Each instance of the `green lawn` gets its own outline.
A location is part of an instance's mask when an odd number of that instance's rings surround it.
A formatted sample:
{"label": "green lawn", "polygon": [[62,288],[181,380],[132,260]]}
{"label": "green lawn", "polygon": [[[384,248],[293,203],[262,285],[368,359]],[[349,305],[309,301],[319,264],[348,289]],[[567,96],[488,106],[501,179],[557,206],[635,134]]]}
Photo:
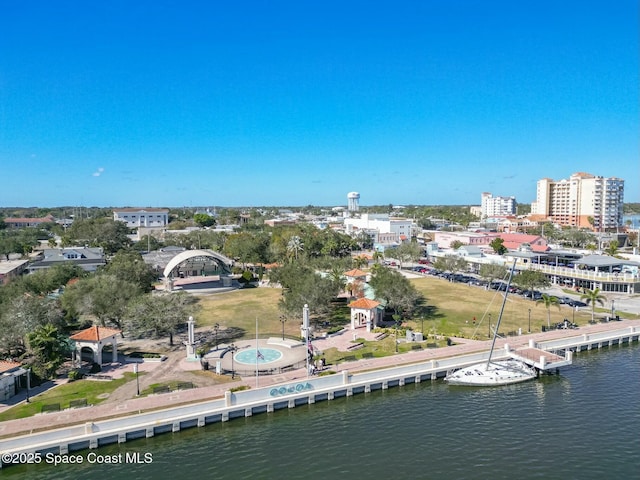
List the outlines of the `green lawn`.
{"label": "green lawn", "polygon": [[106,396],[103,398],[99,398],[101,395],[108,394],[112,392],[129,381],[135,380],[135,374],[126,371],[124,378],[108,381],[79,380],[62,385],[47,391],[38,396],[32,397],[30,403],[24,403],[9,409],[4,412],[0,413],[0,422],[3,421],[29,417],[41,412],[43,405],[59,404],[61,409],[67,409],[72,400],[86,399],[88,404],[97,404],[105,400]]}
{"label": "green lawn", "polygon": [[[498,317],[502,301],[502,294],[495,291],[448,281],[438,278],[426,277],[411,281],[427,300],[427,305],[431,307],[432,313],[424,323],[425,332],[434,331],[441,334],[471,338],[474,334],[480,339],[489,337],[489,314],[491,314],[491,323],[495,324]],[[507,297],[500,333],[517,331],[520,327],[525,334],[529,327],[529,309],[531,317],[531,332],[540,332],[542,325],[547,325],[547,311],[543,305],[514,294]],[[551,324],[558,323],[566,318],[573,322],[573,309],[567,306],[560,305],[551,307]],[[591,317],[589,311],[582,309],[575,313],[575,322],[580,325],[586,324]],[[421,321],[406,322],[420,332]],[[476,326],[486,312],[486,317],[481,327]],[[476,325],[472,324],[475,316]]]}
{"label": "green lawn", "polygon": [[[489,314],[491,314],[491,323],[495,324],[499,313],[502,297],[494,291],[431,277],[410,280],[413,284],[425,297],[429,312],[424,322],[417,319],[405,320],[404,326],[420,332],[423,324],[425,333],[435,333],[452,336],[475,337],[480,339],[489,338]],[[278,302],[281,297],[281,290],[276,288],[256,288],[200,297],[201,311],[198,316],[198,326],[211,326],[218,322],[223,327],[236,327],[244,330],[244,338],[252,338],[255,334],[256,317],[259,322],[259,334],[264,335],[280,335],[282,331]],[[531,321],[531,332],[540,332],[542,325],[547,325],[547,312],[543,305],[514,294],[508,296],[501,327],[501,334],[520,329],[525,333],[529,330],[529,309]],[[580,325],[586,325],[591,318],[590,307],[583,308],[574,313],[570,306],[551,307],[551,324],[558,323],[566,318]],[[285,325],[285,335],[298,336],[301,320],[288,319]],[[606,312],[606,309],[597,308],[595,312]],[[484,314],[485,318],[482,325],[478,326]],[[473,322],[474,316],[476,320],[475,326]]]}

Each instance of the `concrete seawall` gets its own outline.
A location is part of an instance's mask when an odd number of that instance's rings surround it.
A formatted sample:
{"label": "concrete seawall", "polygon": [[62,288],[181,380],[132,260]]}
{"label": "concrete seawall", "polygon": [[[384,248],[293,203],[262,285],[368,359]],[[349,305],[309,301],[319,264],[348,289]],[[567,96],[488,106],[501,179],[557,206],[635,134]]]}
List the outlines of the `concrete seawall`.
{"label": "concrete seawall", "polygon": [[[0,454],[43,454],[49,452],[63,454],[89,448],[94,448],[113,443],[123,443],[129,440],[148,437],[167,432],[176,432],[182,429],[249,416],[341,397],[440,378],[445,376],[448,371],[488,359],[488,351],[433,360],[361,373],[352,373],[345,369],[334,375],[298,379],[282,384],[236,392],[226,391],[223,398],[139,414],[77,425],[0,440]],[[640,325],[579,335],[534,343],[537,348],[549,351],[571,350],[579,351],[637,342],[640,336]],[[493,357],[499,359],[509,358],[505,349]]]}

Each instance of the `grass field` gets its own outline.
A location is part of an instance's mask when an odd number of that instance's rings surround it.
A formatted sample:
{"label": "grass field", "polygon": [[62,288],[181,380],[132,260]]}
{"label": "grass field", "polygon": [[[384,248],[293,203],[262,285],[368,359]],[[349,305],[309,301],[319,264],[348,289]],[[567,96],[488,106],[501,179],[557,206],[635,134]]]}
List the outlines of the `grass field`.
{"label": "grass field", "polygon": [[[405,326],[420,332],[424,323],[424,332],[483,339],[489,337],[489,320],[493,325],[497,320],[502,300],[501,294],[493,291],[432,277],[425,277],[411,280],[412,284],[425,296],[428,313],[422,323],[419,318],[404,321]],[[281,290],[276,288],[255,288],[200,297],[201,311],[198,316],[198,326],[213,326],[216,322],[222,327],[235,327],[244,330],[244,338],[252,338],[255,334],[255,323],[258,318],[260,335],[280,335],[282,331],[278,301],[281,297]],[[501,327],[501,334],[522,329],[523,334],[529,330],[529,309],[532,332],[540,332],[542,325],[547,325],[547,312],[543,305],[516,295],[508,295]],[[572,308],[563,305],[551,307],[551,324],[558,323],[566,318],[579,324],[586,324],[591,318],[589,307],[573,312]],[[301,320],[288,319],[285,325],[285,335],[299,336]]]}
{"label": "grass field", "polygon": [[[434,330],[438,333],[470,338],[474,336],[481,339],[489,337],[489,320],[494,325],[498,317],[503,297],[501,292],[447,281],[439,278],[426,277],[412,280],[413,285],[425,296],[432,313],[425,322],[425,331]],[[543,305],[517,295],[508,295],[505,307],[500,332],[518,331],[521,327],[523,334],[529,330],[529,310],[531,321],[531,332],[540,332],[542,325],[547,325],[547,311]],[[573,308],[561,305],[551,307],[551,324],[560,323],[564,318],[574,321]],[[589,311],[583,309],[575,312],[575,324],[586,324],[591,317]],[[407,322],[420,331],[420,321]],[[472,320],[476,317],[475,326]]]}
{"label": "grass field", "polygon": [[124,374],[124,378],[107,381],[80,380],[61,385],[32,398],[31,403],[26,403],[10,409],[0,414],[0,422],[10,420],[32,416],[41,412],[43,405],[59,404],[61,409],[67,409],[71,401],[82,399],[86,399],[87,404],[97,404],[105,400],[110,393],[126,383],[135,379],[135,374],[128,372]]}
{"label": "grass field", "polygon": [[[199,327],[208,326],[213,327],[217,322],[221,328],[234,327],[244,330],[245,336],[249,338],[255,335],[256,318],[259,325],[259,331],[265,334],[270,333],[276,335],[282,332],[282,324],[280,320],[281,313],[278,308],[278,302],[281,297],[281,290],[276,288],[253,288],[249,289],[242,289],[220,294],[213,294],[199,297],[199,303],[202,308],[197,317],[197,323]],[[285,334],[299,336],[300,334],[299,322],[289,319],[285,324]]]}

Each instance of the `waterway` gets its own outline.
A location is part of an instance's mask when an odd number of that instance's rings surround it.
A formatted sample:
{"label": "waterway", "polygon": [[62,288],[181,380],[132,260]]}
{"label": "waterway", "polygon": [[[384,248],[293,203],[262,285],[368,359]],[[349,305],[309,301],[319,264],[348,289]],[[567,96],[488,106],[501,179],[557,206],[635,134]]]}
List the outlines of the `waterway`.
{"label": "waterway", "polygon": [[[640,430],[640,344],[579,353],[573,365],[562,370],[560,374],[513,386],[493,388],[450,387],[440,381],[405,386],[231,421],[77,453],[84,462],[79,465],[12,466],[0,471],[0,478],[58,479],[105,478],[112,480],[139,478],[167,479],[186,478],[245,479],[338,479],[342,478],[409,479],[567,479],[636,478],[640,468],[638,437]],[[108,455],[118,463],[111,465],[89,463],[89,455]],[[126,463],[126,454],[137,453],[151,463]]]}

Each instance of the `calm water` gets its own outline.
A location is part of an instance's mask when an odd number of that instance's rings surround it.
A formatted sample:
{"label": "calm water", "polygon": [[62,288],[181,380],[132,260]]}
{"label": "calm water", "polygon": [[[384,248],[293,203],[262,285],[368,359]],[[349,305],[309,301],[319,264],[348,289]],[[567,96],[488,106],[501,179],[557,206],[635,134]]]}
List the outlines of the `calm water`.
{"label": "calm water", "polygon": [[93,454],[152,453],[152,464],[92,465],[13,467],[0,471],[0,478],[58,479],[107,478],[112,480],[137,478],[178,479],[331,479],[336,478],[443,479],[568,479],[619,479],[636,478],[640,469],[640,345],[634,345],[578,354],[575,365],[563,370],[560,375],[514,386],[489,389],[447,386],[441,382],[429,382],[300,407],[209,426],[93,450]]}

